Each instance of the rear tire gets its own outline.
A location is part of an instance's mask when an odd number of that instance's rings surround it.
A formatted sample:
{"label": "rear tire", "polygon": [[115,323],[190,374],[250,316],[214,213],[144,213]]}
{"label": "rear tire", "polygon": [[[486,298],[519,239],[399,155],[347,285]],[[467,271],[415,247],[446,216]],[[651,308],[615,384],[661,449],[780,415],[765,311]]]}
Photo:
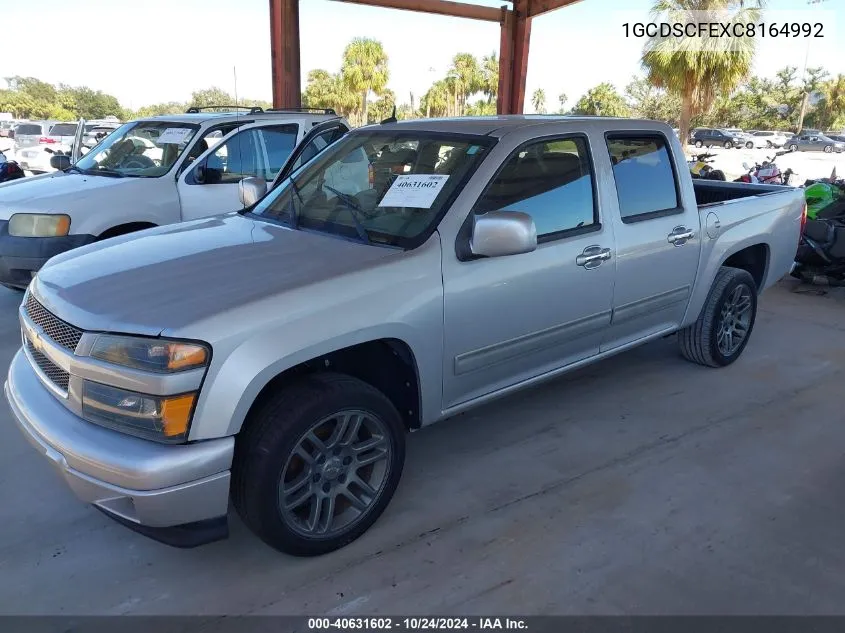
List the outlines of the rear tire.
{"label": "rear tire", "polygon": [[832,151],[832,147],[830,146],[825,146],[823,151],[826,153],[831,153]]}
{"label": "rear tire", "polygon": [[731,364],[737,360],[744,350],[750,338],[756,318],[757,302],[756,285],[752,276],[745,270],[729,267],[722,267],[717,274],[701,313],[695,323],[679,331],[678,338],[681,354],[689,361],[709,367],[723,367]]}
{"label": "rear tire", "polygon": [[702,141],[698,140],[696,142],[695,140],[694,146],[697,148],[701,148],[703,145]]}
{"label": "rear tire", "polygon": [[[282,389],[251,414],[237,440],[232,473],[232,500],[237,511],[247,526],[266,543],[277,550],[296,556],[316,556],[341,548],[361,536],[379,517],[390,501],[400,480],[405,457],[405,428],[399,413],[386,396],[368,384],[350,376],[330,373],[312,374]],[[368,442],[375,445],[363,449]]]}
{"label": "rear tire", "polygon": [[744,146],[748,149],[753,149],[754,147],[754,146],[753,142],[749,141]]}
{"label": "rear tire", "polygon": [[789,150],[792,152],[794,152],[798,150],[798,146],[796,144],[792,144],[789,146]]}
{"label": "rear tire", "polygon": [[724,146],[725,149],[731,149],[733,146],[732,142],[730,141],[725,141]]}

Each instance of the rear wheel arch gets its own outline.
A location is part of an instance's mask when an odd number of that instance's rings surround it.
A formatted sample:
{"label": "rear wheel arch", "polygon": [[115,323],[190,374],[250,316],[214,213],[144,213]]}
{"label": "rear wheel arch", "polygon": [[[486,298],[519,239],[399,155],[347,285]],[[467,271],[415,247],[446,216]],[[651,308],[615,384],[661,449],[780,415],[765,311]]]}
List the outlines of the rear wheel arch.
{"label": "rear wheel arch", "polygon": [[759,243],[747,246],[730,254],[721,264],[720,268],[727,267],[742,269],[748,272],[754,280],[758,294],[763,289],[768,271],[770,254],[770,250],[768,245],[764,243]]}

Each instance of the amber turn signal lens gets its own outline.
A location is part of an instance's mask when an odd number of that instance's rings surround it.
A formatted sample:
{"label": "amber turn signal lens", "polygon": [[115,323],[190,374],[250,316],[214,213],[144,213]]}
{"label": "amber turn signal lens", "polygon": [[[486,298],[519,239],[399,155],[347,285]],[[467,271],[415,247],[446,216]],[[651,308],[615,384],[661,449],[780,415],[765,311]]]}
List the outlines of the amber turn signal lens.
{"label": "amber turn signal lens", "polygon": [[171,370],[177,370],[190,367],[199,367],[205,365],[207,360],[207,352],[205,348],[197,345],[170,343],[170,356],[167,367]]}
{"label": "amber turn signal lens", "polygon": [[163,433],[166,437],[183,436],[187,434],[188,427],[195,398],[195,393],[186,395],[162,399],[161,417],[163,425]]}

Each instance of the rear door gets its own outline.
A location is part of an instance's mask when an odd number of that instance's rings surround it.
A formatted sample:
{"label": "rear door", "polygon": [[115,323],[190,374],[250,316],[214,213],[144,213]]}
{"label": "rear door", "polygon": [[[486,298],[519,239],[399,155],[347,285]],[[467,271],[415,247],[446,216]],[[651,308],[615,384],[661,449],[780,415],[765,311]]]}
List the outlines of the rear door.
{"label": "rear door", "polygon": [[685,206],[681,192],[679,176],[669,140],[661,133],[648,131],[607,133],[605,151],[610,155],[616,198],[611,204],[616,207],[613,213],[605,213],[613,223],[616,246],[616,280],[614,289],[612,322],[600,347],[605,351],[647,336],[677,328],[683,319],[697,272],[701,245],[698,210],[694,202]]}

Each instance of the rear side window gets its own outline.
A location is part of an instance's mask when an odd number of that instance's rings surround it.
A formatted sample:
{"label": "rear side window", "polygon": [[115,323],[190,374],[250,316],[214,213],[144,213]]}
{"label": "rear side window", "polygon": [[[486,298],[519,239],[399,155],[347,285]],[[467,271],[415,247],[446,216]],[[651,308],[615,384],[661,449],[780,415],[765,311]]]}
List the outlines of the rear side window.
{"label": "rear side window", "polygon": [[598,225],[593,188],[593,176],[585,140],[579,136],[555,140],[547,140],[527,145],[517,150],[507,161],[499,173],[493,180],[476,206],[475,213],[482,214],[491,211],[520,211],[530,215],[536,226],[538,238],[552,239],[569,231]]}
{"label": "rear side window", "polygon": [[41,126],[33,124],[20,124],[16,129],[16,135],[41,135]]}
{"label": "rear side window", "polygon": [[665,138],[659,135],[629,135],[621,136],[609,135],[606,140],[612,163],[618,198],[619,208],[623,222],[637,221],[682,212],[671,158]]}
{"label": "rear side window", "polygon": [[73,136],[76,134],[77,126],[76,124],[56,124],[51,128],[50,133],[51,136]]}

